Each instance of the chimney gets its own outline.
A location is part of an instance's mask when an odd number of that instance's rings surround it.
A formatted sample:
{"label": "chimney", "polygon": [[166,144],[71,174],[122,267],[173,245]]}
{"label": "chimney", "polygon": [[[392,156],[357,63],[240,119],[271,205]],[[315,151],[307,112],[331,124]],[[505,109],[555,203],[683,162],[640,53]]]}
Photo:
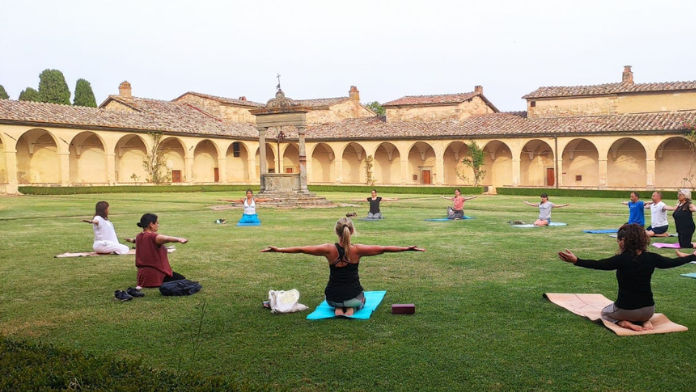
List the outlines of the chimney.
{"label": "chimney", "polygon": [[354,100],[358,101],[360,100],[359,93],[359,92],[356,86],[351,86],[349,92],[349,97]]}
{"label": "chimney", "polygon": [[130,98],[132,97],[131,90],[131,85],[129,82],[125,81],[119,85],[119,96],[123,98]]}
{"label": "chimney", "polygon": [[476,85],[474,91],[475,92],[481,94],[483,94],[483,87],[480,85]]}
{"label": "chimney", "polygon": [[247,98],[244,96],[242,96],[238,98],[240,99],[238,100],[243,101],[247,101]]}
{"label": "chimney", "polygon": [[633,72],[631,71],[631,67],[630,65],[626,65],[625,67],[624,65],[624,70],[622,76],[622,83],[627,84],[634,84],[633,76]]}

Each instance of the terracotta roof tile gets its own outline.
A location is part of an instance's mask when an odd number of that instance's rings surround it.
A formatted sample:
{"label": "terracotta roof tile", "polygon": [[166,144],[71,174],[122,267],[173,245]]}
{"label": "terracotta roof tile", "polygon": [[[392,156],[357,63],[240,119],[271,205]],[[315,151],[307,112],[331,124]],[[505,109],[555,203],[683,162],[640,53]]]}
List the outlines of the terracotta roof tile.
{"label": "terracotta roof tile", "polygon": [[337,97],[335,98],[328,98],[310,99],[300,100],[294,99],[294,102],[302,106],[306,106],[310,108],[316,108],[325,106],[329,106],[340,103],[350,100],[350,97]]}
{"label": "terracotta roof tile", "polygon": [[646,92],[679,91],[684,90],[696,90],[696,81],[688,81],[686,82],[643,83],[638,84],[634,83],[614,83],[597,85],[581,86],[564,86],[541,87],[521,98],[526,99],[560,97],[583,96],[590,96],[629,93]]}
{"label": "terracotta roof tile", "polygon": [[118,96],[117,102],[124,101],[132,107],[137,109],[137,112],[129,112],[64,105],[8,100],[0,100],[0,122],[17,122],[64,125],[82,127],[92,127],[154,131],[162,131],[176,133],[254,138],[258,137],[258,132],[252,125],[241,123],[224,123],[219,119],[188,104],[139,98],[124,99]]}
{"label": "terracotta roof tile", "polygon": [[194,92],[188,92],[176,98],[171,101],[176,101],[185,95],[189,94],[194,95],[216,101],[227,104],[231,104],[241,106],[254,107],[256,108],[265,107],[265,104],[251,101],[229,98],[222,97],[206,94]]}
{"label": "terracotta roof tile", "polygon": [[388,106],[422,105],[431,104],[453,104],[468,101],[474,97],[482,94],[478,92],[470,92],[466,93],[451,94],[437,95],[407,96],[382,104],[383,107]]}

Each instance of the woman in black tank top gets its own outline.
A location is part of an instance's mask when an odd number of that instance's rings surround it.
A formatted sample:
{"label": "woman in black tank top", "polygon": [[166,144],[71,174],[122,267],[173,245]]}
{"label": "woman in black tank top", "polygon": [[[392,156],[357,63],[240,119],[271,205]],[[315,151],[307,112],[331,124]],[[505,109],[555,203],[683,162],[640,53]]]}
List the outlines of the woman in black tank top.
{"label": "woman in black tank top", "polygon": [[329,264],[330,275],[325,291],[326,300],[329,305],[335,307],[335,316],[351,316],[365,305],[365,299],[359,277],[359,265],[361,257],[378,255],[386,252],[426,251],[416,246],[409,246],[405,247],[351,244],[351,236],[354,232],[353,222],[348,218],[341,218],[336,223],[335,232],[338,237],[338,242],[333,244],[281,248],[270,246],[261,252],[302,253],[317,256],[324,256]]}

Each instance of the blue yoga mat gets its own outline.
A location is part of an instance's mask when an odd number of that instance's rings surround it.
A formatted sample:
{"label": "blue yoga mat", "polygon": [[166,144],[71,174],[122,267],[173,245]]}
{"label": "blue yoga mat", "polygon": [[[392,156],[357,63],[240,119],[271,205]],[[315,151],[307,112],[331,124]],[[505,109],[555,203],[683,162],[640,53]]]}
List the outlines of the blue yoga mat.
{"label": "blue yoga mat", "polygon": [[[513,227],[524,228],[543,227],[545,226],[536,226],[532,224],[523,224],[521,225],[510,225]],[[567,226],[567,223],[556,222],[552,222],[547,226]]]}
{"label": "blue yoga mat", "polygon": [[[356,319],[369,319],[371,315],[384,298],[386,291],[366,291],[364,293],[366,301],[364,307],[356,312],[351,317],[345,316],[346,317]],[[317,308],[316,310],[307,316],[307,320],[314,320],[330,318],[335,318],[334,308],[328,305],[325,299]]]}
{"label": "blue yoga mat", "polygon": [[681,276],[693,278],[696,278],[696,273],[689,273],[685,274],[681,274]]}
{"label": "blue yoga mat", "polygon": [[[456,219],[442,218],[434,218],[430,219],[425,219],[425,221],[439,222],[442,221],[453,221]],[[473,217],[469,216],[465,216],[462,218],[458,220],[474,219]]]}
{"label": "blue yoga mat", "polygon": [[605,229],[601,230],[583,230],[584,233],[597,234],[602,234],[617,233],[618,231],[618,229]]}
{"label": "blue yoga mat", "polygon": [[365,218],[359,219],[362,221],[378,221],[386,219],[383,217],[378,219]]}

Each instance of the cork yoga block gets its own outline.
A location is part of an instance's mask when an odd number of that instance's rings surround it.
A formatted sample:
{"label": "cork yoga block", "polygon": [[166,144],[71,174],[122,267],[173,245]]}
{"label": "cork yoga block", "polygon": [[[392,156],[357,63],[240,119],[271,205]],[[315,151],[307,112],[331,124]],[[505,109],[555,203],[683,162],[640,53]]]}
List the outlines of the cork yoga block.
{"label": "cork yoga block", "polygon": [[415,305],[413,304],[393,304],[392,307],[392,314],[415,314]]}

